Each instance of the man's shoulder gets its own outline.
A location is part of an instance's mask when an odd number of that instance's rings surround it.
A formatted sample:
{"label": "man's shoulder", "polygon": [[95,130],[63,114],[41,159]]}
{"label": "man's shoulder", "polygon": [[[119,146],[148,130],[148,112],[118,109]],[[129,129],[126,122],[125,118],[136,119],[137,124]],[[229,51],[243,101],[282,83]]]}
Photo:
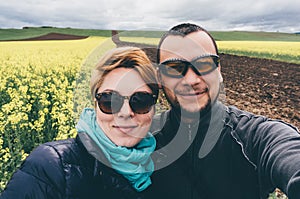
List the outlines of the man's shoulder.
{"label": "man's shoulder", "polygon": [[[290,132],[292,135],[299,134],[299,130],[294,126],[282,120],[277,119],[273,119],[262,115],[257,115],[250,112],[241,110],[233,106],[229,106],[227,110],[227,120],[226,124],[231,127],[234,132],[233,135],[238,135],[245,138],[248,137],[258,136],[270,135],[270,133],[273,135],[278,134],[276,133],[280,134],[284,131],[287,136]],[[280,130],[282,132],[279,132],[279,128]]]}
{"label": "man's shoulder", "polygon": [[227,124],[230,124],[234,126],[239,125],[243,125],[241,126],[248,125],[258,125],[259,123],[267,121],[269,119],[266,117],[261,115],[257,115],[253,113],[243,110],[240,109],[234,106],[228,106],[226,111],[227,115],[226,113]]}
{"label": "man's shoulder", "polygon": [[281,125],[288,126],[293,128],[297,128],[292,125],[282,120],[278,119],[274,119],[263,115],[259,115],[243,110],[240,109],[234,106],[228,106],[227,109],[227,119],[230,119],[230,122],[233,123],[237,123],[245,125],[247,124],[252,125],[257,125],[261,124],[270,125]]}
{"label": "man's shoulder", "polygon": [[235,106],[231,106],[233,105],[229,106],[226,106],[227,112],[229,115],[237,117],[252,117],[256,115],[252,113],[247,111],[243,110],[240,109]]}

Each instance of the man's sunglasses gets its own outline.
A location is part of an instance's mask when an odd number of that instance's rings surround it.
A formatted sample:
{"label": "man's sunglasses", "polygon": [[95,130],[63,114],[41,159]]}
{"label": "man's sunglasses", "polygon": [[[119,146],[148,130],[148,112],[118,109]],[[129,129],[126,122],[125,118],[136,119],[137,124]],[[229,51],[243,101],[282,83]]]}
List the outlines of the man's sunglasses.
{"label": "man's sunglasses", "polygon": [[156,103],[157,97],[156,95],[146,92],[135,92],[133,95],[129,96],[123,96],[118,93],[119,92],[113,91],[106,91],[108,92],[97,93],[95,97],[97,101],[99,107],[102,112],[107,114],[111,114],[118,113],[121,109],[124,103],[124,99],[128,99],[130,107],[134,113],[141,114],[145,114],[149,112],[154,104]]}
{"label": "man's sunglasses", "polygon": [[201,56],[197,57],[190,62],[189,62],[185,60],[175,59],[168,60],[161,63],[158,67],[159,67],[159,71],[164,75],[175,78],[180,78],[184,77],[187,72],[189,67],[198,75],[205,75],[213,71],[218,67],[220,60],[219,56],[217,55],[203,55],[205,56]]}

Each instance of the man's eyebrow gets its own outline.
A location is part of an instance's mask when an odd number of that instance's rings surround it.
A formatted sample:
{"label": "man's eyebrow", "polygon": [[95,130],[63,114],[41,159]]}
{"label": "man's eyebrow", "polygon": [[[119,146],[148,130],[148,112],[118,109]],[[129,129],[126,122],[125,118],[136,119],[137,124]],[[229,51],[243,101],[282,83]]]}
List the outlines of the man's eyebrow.
{"label": "man's eyebrow", "polygon": [[183,61],[190,62],[185,59],[181,58],[169,58],[171,59],[167,59],[160,63],[163,63],[169,61]]}
{"label": "man's eyebrow", "polygon": [[197,56],[191,59],[191,62],[196,61],[194,60],[204,57],[202,58],[206,57],[213,56],[219,57],[219,55],[215,54],[207,53],[209,54],[205,54],[198,56]]}

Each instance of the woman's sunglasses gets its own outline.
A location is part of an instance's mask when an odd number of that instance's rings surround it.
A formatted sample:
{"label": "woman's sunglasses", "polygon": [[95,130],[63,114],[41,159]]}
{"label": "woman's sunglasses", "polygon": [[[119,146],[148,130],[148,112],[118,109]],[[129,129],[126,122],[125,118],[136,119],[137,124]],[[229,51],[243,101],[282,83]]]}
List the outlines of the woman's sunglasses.
{"label": "woman's sunglasses", "polygon": [[109,91],[107,92],[97,93],[95,97],[97,101],[99,107],[102,112],[108,114],[112,114],[116,113],[120,111],[123,105],[125,99],[128,99],[130,107],[134,113],[141,114],[145,114],[149,112],[154,104],[156,103],[157,97],[156,95],[145,92],[136,92],[130,96],[123,96],[118,93],[119,92],[113,91]]}
{"label": "woman's sunglasses", "polygon": [[200,56],[194,59],[190,62],[186,61],[187,60],[174,59],[165,61],[160,64],[159,65],[159,71],[163,74],[170,77],[176,78],[180,78],[184,77],[187,72],[189,67],[198,75],[205,75],[211,72],[217,68],[219,64],[220,60],[219,56],[215,55],[203,55],[205,56]]}

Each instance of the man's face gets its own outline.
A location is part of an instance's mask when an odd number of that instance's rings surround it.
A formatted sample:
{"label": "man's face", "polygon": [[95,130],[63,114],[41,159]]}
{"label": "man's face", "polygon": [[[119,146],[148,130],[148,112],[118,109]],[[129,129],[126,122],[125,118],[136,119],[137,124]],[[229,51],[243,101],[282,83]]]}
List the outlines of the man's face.
{"label": "man's face", "polygon": [[[205,109],[207,107],[218,97],[220,81],[222,81],[222,77],[220,73],[220,65],[218,68],[207,74],[203,75],[198,75],[189,67],[185,75],[179,78],[170,77],[161,73],[159,73],[160,80],[167,98],[172,105],[176,107],[180,107],[184,111],[191,113],[195,113]],[[160,54],[160,63],[170,60],[174,60],[178,59],[182,60],[191,61],[200,56],[211,54],[215,55],[216,53],[212,40],[205,32],[199,31],[190,34],[184,37],[175,35],[168,36],[161,45]]]}

